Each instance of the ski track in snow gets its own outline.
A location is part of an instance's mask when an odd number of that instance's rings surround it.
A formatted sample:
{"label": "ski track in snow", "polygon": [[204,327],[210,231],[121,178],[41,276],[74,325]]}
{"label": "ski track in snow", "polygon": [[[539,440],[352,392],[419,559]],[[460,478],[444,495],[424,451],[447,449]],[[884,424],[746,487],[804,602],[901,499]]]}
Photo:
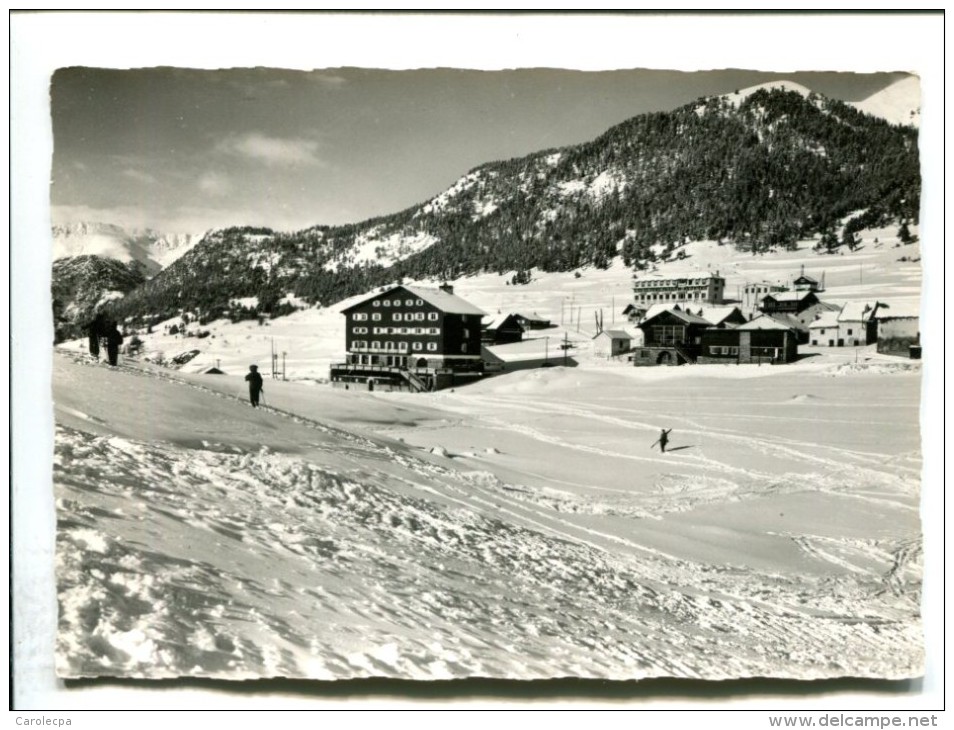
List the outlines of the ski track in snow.
{"label": "ski track in snow", "polygon": [[[189,448],[165,442],[145,442],[58,426],[54,464],[58,517],[57,569],[60,607],[57,669],[64,676],[285,676],[323,679],[378,676],[431,679],[477,676],[536,678],[571,676],[619,679],[670,676],[714,679],[740,677],[912,676],[921,670],[919,541],[842,541],[820,536],[790,535],[802,550],[840,568],[829,575],[786,574],[688,561],[640,544],[636,528],[631,538],[577,519],[577,513],[623,515],[640,519],[706,502],[755,497],[785,486],[786,479],[726,463],[705,454],[666,454],[667,461],[698,476],[673,475],[648,494],[597,489],[585,500],[568,492],[504,483],[489,472],[451,468],[358,434],[268,406],[262,411],[320,432],[326,439],[312,445],[310,456],[238,449],[208,440]],[[841,450],[821,457],[803,441],[761,439],[756,446],[768,455],[803,460],[824,472],[815,488],[836,490],[843,457],[875,487],[896,490],[904,486],[881,469],[864,468],[870,454]],[[661,460],[567,441],[526,425],[483,415],[480,423],[564,448],[619,458]],[[553,403],[543,415],[602,420],[616,428],[654,431],[652,424]],[[239,398],[163,373],[122,365],[123,374],[164,380],[169,388],[190,388],[248,409]],[[687,431],[731,445],[752,436],[683,420]],[[470,402],[493,408],[520,408],[517,399],[469,393]],[[79,420],[103,424],[106,420],[71,409]],[[70,367],[99,367],[76,358]]]}

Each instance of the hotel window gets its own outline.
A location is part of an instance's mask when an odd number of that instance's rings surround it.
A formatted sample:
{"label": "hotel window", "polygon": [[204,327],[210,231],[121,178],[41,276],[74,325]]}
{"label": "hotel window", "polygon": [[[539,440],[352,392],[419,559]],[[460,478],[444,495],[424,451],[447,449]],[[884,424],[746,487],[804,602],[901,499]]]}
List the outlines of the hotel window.
{"label": "hotel window", "polygon": [[422,312],[418,312],[414,314],[414,319],[417,321],[423,321],[424,319],[424,313]]}
{"label": "hotel window", "polygon": [[470,337],[469,333],[469,329],[465,328],[463,330],[463,336],[464,338],[468,338]]}
{"label": "hotel window", "polygon": [[463,353],[467,353],[467,347],[468,347],[467,343],[463,343],[461,346],[461,352]]}
{"label": "hotel window", "polygon": [[391,306],[391,301],[389,300],[384,300],[383,302],[383,306],[387,307]]}
{"label": "hotel window", "polygon": [[353,316],[353,321],[366,321],[367,319],[367,314],[365,313],[355,313]]}
{"label": "hotel window", "polygon": [[428,320],[431,321],[437,321],[438,319],[438,314],[435,312],[432,312],[428,313]]}
{"label": "hotel window", "polygon": [[379,313],[373,313],[372,316],[372,321],[381,321],[381,314]]}
{"label": "hotel window", "polygon": [[379,350],[380,348],[380,342],[378,341],[372,341],[371,344],[371,349],[374,350]]}
{"label": "hotel window", "polygon": [[402,314],[399,312],[394,312],[393,317],[394,321],[402,321]]}
{"label": "hotel window", "polygon": [[356,334],[367,334],[367,328],[365,327],[354,327],[353,329],[353,333]]}
{"label": "hotel window", "polygon": [[428,343],[427,346],[427,350],[430,351],[436,351],[437,347],[436,343]]}
{"label": "hotel window", "polygon": [[423,306],[424,303],[422,299],[417,299],[415,303],[416,303],[417,306]]}
{"label": "hotel window", "polygon": [[408,350],[408,343],[406,342],[402,342],[398,343],[398,350],[401,352],[407,352]]}
{"label": "hotel window", "polygon": [[847,335],[851,336],[853,334],[853,330],[849,328],[848,330],[847,328]]}
{"label": "hotel window", "polygon": [[404,301],[405,305],[405,306],[410,307],[414,305],[414,303],[412,299],[408,299]]}
{"label": "hotel window", "polygon": [[439,335],[440,333],[440,329],[438,328],[427,328],[425,332],[429,335]]}
{"label": "hotel window", "polygon": [[375,307],[379,307],[380,305],[380,301],[377,300],[373,302],[373,306]]}
{"label": "hotel window", "polygon": [[389,351],[393,350],[395,342],[394,344],[392,341],[387,341],[385,344],[385,349]]}

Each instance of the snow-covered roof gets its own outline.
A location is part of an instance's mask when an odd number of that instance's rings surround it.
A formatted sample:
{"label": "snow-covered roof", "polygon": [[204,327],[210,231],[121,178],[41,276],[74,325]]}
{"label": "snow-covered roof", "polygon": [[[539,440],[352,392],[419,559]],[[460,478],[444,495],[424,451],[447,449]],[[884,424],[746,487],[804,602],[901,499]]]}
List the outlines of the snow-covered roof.
{"label": "snow-covered roof", "polygon": [[784,320],[780,317],[775,317],[767,315],[761,315],[739,326],[737,330],[793,330],[797,329],[787,318]]}
{"label": "snow-covered roof", "polygon": [[637,283],[645,281],[671,281],[676,282],[700,279],[705,280],[712,279],[725,280],[718,272],[706,271],[688,271],[681,273],[673,273],[669,274],[655,273],[640,275],[634,277],[634,282]]}
{"label": "snow-covered roof", "polygon": [[521,313],[517,313],[516,316],[520,317],[528,321],[543,322],[547,322],[551,321],[541,316],[535,312],[531,315],[526,315]]}
{"label": "snow-covered roof", "polygon": [[778,302],[798,302],[809,296],[813,296],[813,292],[807,291],[796,291],[794,292],[780,292],[767,295],[762,299],[771,298]]}
{"label": "snow-covered roof", "polygon": [[838,318],[838,322],[851,321],[867,321],[871,316],[876,306],[868,302],[848,302],[842,308]]}
{"label": "snow-covered roof", "polygon": [[918,304],[899,304],[881,303],[875,315],[877,319],[902,318],[918,318],[920,315],[920,308]]}
{"label": "snow-covered roof", "polygon": [[485,328],[489,330],[493,330],[497,329],[504,324],[507,320],[512,318],[514,321],[511,323],[522,330],[521,326],[517,321],[518,315],[511,313],[507,313],[505,314],[499,314],[492,320],[484,325]]}
{"label": "snow-covered roof", "polygon": [[678,304],[672,303],[654,303],[647,309],[642,319],[644,321],[654,317],[664,311],[680,310],[682,309]]}
{"label": "snow-covered roof", "polygon": [[670,313],[688,324],[700,324],[710,326],[711,324],[708,320],[691,313],[684,311],[680,308],[675,306],[669,306],[652,314],[648,313],[643,319],[640,324],[644,324],[648,321],[666,312]]}
{"label": "snow-covered roof", "polygon": [[818,280],[808,275],[802,274],[793,281],[796,283],[803,283],[801,282],[816,284],[818,283]]}
{"label": "snow-covered roof", "polygon": [[[734,305],[710,305],[708,306],[702,306],[695,310],[697,314],[714,325],[720,324],[735,312],[740,310]],[[687,311],[693,311],[691,307],[687,307]]]}
{"label": "snow-covered roof", "polygon": [[594,339],[603,335],[605,335],[613,339],[619,339],[632,340],[633,336],[627,332],[622,330],[605,330],[595,335]]}
{"label": "snow-covered roof", "polygon": [[809,325],[809,329],[822,328],[832,328],[837,327],[839,311],[825,311]]}
{"label": "snow-covered roof", "polygon": [[390,294],[398,289],[403,289],[417,298],[422,299],[445,313],[460,314],[469,314],[481,316],[486,316],[485,312],[458,296],[442,289],[435,289],[423,287],[399,285],[374,294],[341,311],[347,312],[370,301]]}
{"label": "snow-covered roof", "polygon": [[442,289],[435,289],[420,287],[404,286],[407,291],[448,313],[486,315],[483,311],[455,294],[446,291]]}

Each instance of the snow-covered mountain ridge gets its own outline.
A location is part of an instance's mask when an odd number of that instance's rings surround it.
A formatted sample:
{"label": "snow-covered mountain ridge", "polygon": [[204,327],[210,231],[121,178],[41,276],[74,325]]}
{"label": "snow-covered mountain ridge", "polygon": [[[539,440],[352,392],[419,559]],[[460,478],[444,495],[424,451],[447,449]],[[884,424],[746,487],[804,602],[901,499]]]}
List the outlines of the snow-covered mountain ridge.
{"label": "snow-covered mountain ridge", "polygon": [[147,275],[152,276],[179,258],[200,242],[204,234],[182,233],[166,233],[146,228],[136,228],[128,229],[115,224],[96,222],[76,222],[52,226],[53,260],[76,256],[91,255],[114,259],[124,263],[135,261],[142,264]]}
{"label": "snow-covered mountain ridge", "polygon": [[909,126],[916,128],[920,126],[920,110],[921,102],[920,83],[918,77],[912,76],[900,80],[863,100],[851,103],[856,109],[870,115],[882,118],[893,124]]}
{"label": "snow-covered mountain ridge", "polygon": [[586,265],[605,268],[616,258],[641,271],[687,241],[716,240],[750,254],[786,246],[839,229],[842,219],[862,210],[857,229],[917,219],[920,185],[916,130],[893,127],[844,104],[790,84],[774,84],[701,100],[672,111],[641,115],[618,125],[589,143],[479,166],[429,201],[394,214],[347,226],[319,226],[285,234],[265,229],[235,228],[217,231],[114,308],[122,317],[167,316],[186,309],[207,320],[228,314],[233,300],[259,297],[258,314],[283,314],[282,303],[290,294],[309,303],[328,304],[403,278],[455,278],[484,271],[570,271]]}

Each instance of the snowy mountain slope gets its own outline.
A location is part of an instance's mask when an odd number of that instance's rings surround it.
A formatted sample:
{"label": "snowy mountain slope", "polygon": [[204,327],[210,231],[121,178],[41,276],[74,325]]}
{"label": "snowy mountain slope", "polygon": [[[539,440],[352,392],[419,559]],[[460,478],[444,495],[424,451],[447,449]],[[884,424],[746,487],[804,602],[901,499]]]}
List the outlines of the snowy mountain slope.
{"label": "snowy mountain slope", "polygon": [[[415,399],[268,381],[266,409],[253,410],[243,401],[240,377],[177,375],[145,365],[112,369],[60,354],[53,364],[58,435],[54,468],[59,524],[58,573],[60,612],[57,664],[60,675],[368,677],[554,677],[915,676],[923,660],[918,621],[917,460],[909,437],[878,441],[890,408],[892,435],[918,415],[906,404],[917,375],[792,375],[770,368],[764,388],[738,389],[709,408],[686,407],[712,393],[705,377],[642,393],[632,367],[617,378],[560,368],[511,374],[470,389]],[[677,428],[679,449],[664,456],[647,449],[662,412]],[[796,434],[785,422],[765,418],[767,398],[776,413],[813,415]],[[854,403],[853,430],[839,426],[840,404],[847,397]],[[331,425],[325,418],[360,419],[359,426]],[[427,453],[439,442],[448,457]],[[814,393],[809,405],[791,394]]]}
{"label": "snowy mountain slope", "polygon": [[465,174],[436,197],[400,212],[351,225],[314,227],[289,233],[239,227],[218,231],[113,309],[119,317],[167,318],[187,309],[206,321],[229,315],[232,299],[259,296],[254,316],[287,313],[280,302],[290,294],[308,302],[327,304],[401,279],[442,278],[518,270],[571,271],[584,266],[607,268],[616,258],[639,270],[647,270],[687,241],[715,240],[751,254],[797,246],[798,241],[842,228],[844,218],[860,210],[859,228],[917,222],[920,186],[916,131],[887,125],[840,102],[783,82],[707,99],[670,111],[636,116],[588,143],[482,165]]}
{"label": "snowy mountain slope", "polygon": [[917,128],[920,124],[920,113],[921,99],[919,79],[914,75],[897,82],[859,102],[853,102],[852,106],[863,112],[886,120],[893,124],[909,126]]}
{"label": "snowy mountain slope", "polygon": [[81,335],[83,326],[93,318],[95,312],[102,309],[106,303],[119,299],[145,281],[146,277],[141,265],[134,261],[124,263],[115,259],[92,255],[81,255],[55,260],[52,267],[51,286],[55,340],[60,341]]}
{"label": "snowy mountain slope", "polygon": [[112,224],[89,222],[79,222],[63,225],[56,225],[52,227],[54,260],[77,256],[92,255],[116,260],[125,263],[136,261],[143,265],[146,275],[152,276],[189,251],[203,238],[202,234],[162,233],[149,229],[128,229]]}

